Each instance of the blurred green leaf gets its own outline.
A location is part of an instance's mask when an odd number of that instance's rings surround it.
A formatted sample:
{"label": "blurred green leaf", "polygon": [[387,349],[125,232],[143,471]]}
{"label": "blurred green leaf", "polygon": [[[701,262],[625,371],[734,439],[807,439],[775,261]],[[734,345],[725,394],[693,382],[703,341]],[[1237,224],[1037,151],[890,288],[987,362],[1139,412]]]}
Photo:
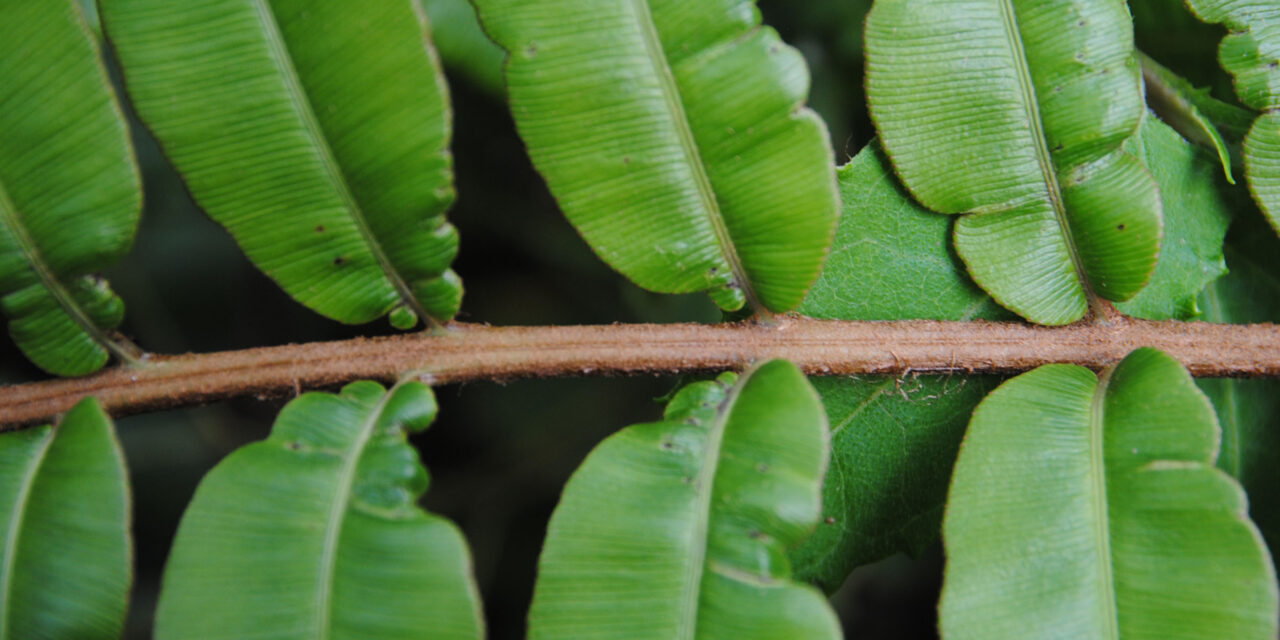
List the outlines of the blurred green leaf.
{"label": "blurred green leaf", "polygon": [[9,320],[9,332],[23,353],[42,369],[60,375],[84,375],[100,369],[112,354],[127,361],[129,352],[108,335],[123,320],[124,304],[103,281],[92,274],[110,266],[130,250],[138,224],[141,204],[140,185],[126,126],[100,60],[98,44],[75,0],[51,0],[39,2],[0,2],[0,113],[0,296],[0,307]]}
{"label": "blurred green leaf", "polygon": [[396,327],[411,328],[422,314],[441,322],[456,314],[462,295],[461,283],[449,267],[457,251],[458,237],[443,215],[453,200],[450,112],[446,87],[427,34],[424,14],[414,0],[377,0],[355,3],[339,0],[198,0],[176,3],[165,0],[102,0],[102,21],[119,57],[134,105],[207,213],[230,231],[249,258],[297,300],[329,318],[359,324],[388,313]]}
{"label": "blurred green leaf", "polygon": [[1221,435],[1211,406],[1182,365],[1158,350],[1143,348],[1100,376],[1076,365],[1047,365],[1006,382],[976,408],[957,463],[943,527],[948,559],[940,612],[942,635],[954,638],[1084,637],[1095,638],[1275,638],[1279,609],[1275,575],[1265,546],[1246,514],[1246,499],[1238,484],[1214,465]]}
{"label": "blurred green leaf", "polygon": [[[1197,383],[1213,401],[1223,430],[1222,449],[1217,466],[1238,478],[1250,497],[1250,514],[1273,549],[1280,545],[1280,381],[1269,379],[1198,379]],[[1230,232],[1227,253],[1228,274],[1205,289],[1201,304],[1205,309],[1202,319],[1213,322],[1256,323],[1280,321],[1280,238],[1268,232],[1260,216],[1242,216]]]}
{"label": "blurred green leaf", "polygon": [[489,92],[499,95],[505,93],[505,81],[502,69],[506,53],[485,35],[480,25],[475,9],[468,0],[423,0],[424,7],[431,20],[433,40],[446,67],[456,70]]}
{"label": "blurred green leaf", "polygon": [[1197,317],[1201,310],[1196,300],[1206,286],[1227,272],[1223,257],[1223,243],[1235,205],[1226,189],[1218,166],[1206,153],[1184,141],[1174,130],[1154,117],[1147,117],[1136,135],[1126,143],[1126,149],[1141,160],[1151,171],[1160,188],[1164,215],[1164,236],[1158,262],[1148,285],[1129,301],[1116,304],[1117,308],[1128,315],[1153,320],[1187,320]]}
{"label": "blurred green leaf", "polygon": [[1244,139],[1245,174],[1254,197],[1275,230],[1280,234],[1280,4],[1247,0],[1186,0],[1187,4],[1198,17],[1207,22],[1224,24],[1230,32],[1222,41],[1219,51],[1220,64],[1233,76],[1237,95],[1243,104],[1262,113]]}
{"label": "blurred green leaf", "polygon": [[213,469],[201,483],[181,523],[166,569],[156,620],[156,638],[480,638],[482,627],[469,554],[461,534],[451,522],[423,511],[415,503],[427,488],[427,476],[404,432],[424,429],[436,416],[436,404],[430,389],[419,382],[405,383],[388,392],[374,382],[356,382],[345,387],[340,395],[308,392],[283,408],[267,440],[240,448]]}
{"label": "blurred green leaf", "polygon": [[129,530],[130,500],[124,459],[111,422],[93,398],[79,402],[56,427],[44,426],[0,435],[0,522],[5,522],[0,567],[0,638],[16,640],[34,638],[70,638],[90,640],[119,638],[122,633],[132,575],[132,554]]}
{"label": "blurred green leaf", "polygon": [[795,365],[776,359],[739,376],[729,374],[684,388],[669,404],[663,421],[629,427],[598,445],[570,480],[549,525],[530,614],[530,638],[739,638],[841,638],[839,623],[823,596],[814,588],[791,582],[786,550],[811,533],[819,516],[822,477],[827,461],[826,424],[818,397]]}
{"label": "blurred green leaf", "polygon": [[707,291],[724,310],[785,311],[798,305],[820,270],[839,213],[832,152],[822,120],[802,105],[810,84],[804,60],[797,51],[783,44],[772,29],[760,27],[754,3],[735,0],[690,3],[676,0],[556,0],[532,3],[521,0],[478,0],[484,28],[510,53],[505,71],[513,114],[532,158],[566,215],[602,259],[642,287],[665,293]]}
{"label": "blurred green leaf", "polygon": [[[824,489],[824,522],[791,556],[797,576],[831,591],[839,587],[853,568],[902,551],[916,553],[939,537],[942,509],[954,459],[971,410],[1000,379],[987,376],[920,376],[811,379],[822,397],[832,429],[832,459]],[[1004,319],[1009,315],[972,283],[947,245],[952,219],[923,209],[903,191],[878,145],[873,142],[838,172],[844,211],[824,270],[798,311],[811,317],[852,320],[892,320],[918,318],[947,320]]]}
{"label": "blurred green leaf", "polygon": [[1084,316],[1093,294],[1117,302],[1134,297],[1150,278],[1160,245],[1161,221],[1159,192],[1151,175],[1120,146],[1135,133],[1144,113],[1139,69],[1132,45],[1132,23],[1124,4],[1102,0],[1066,4],[1007,0],[882,0],[874,5],[867,22],[867,86],[872,115],[889,155],[904,183],[923,204],[937,212],[963,214],[954,230],[955,246],[976,281],[1005,306],[1037,324],[1066,324]]}

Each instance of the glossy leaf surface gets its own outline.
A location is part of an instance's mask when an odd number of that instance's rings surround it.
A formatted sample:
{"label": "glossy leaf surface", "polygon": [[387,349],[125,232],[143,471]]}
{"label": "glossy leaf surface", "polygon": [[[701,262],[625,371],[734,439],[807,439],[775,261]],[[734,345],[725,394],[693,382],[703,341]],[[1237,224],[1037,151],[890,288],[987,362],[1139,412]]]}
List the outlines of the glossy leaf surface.
{"label": "glossy leaf surface", "polygon": [[1129,300],[1146,284],[1155,265],[1162,233],[1159,192],[1149,172],[1120,146],[1136,131],[1144,112],[1138,65],[1132,47],[1132,23],[1123,3],[1101,0],[1071,3],[1007,0],[880,0],[866,20],[867,88],[872,115],[889,156],[906,186],[921,203],[937,212],[963,214],[954,230],[955,246],[975,280],[1003,305],[1037,324],[1065,324],[1083,317],[1092,295],[1115,301]]}
{"label": "glossy leaf surface", "polygon": [[133,103],[185,180],[198,204],[233,235],[250,259],[296,299],[320,313],[343,322],[365,323],[391,311],[391,323],[406,329],[423,313],[440,322],[453,317],[460,303],[462,285],[449,266],[457,251],[457,233],[443,218],[454,197],[449,141],[451,130],[447,91],[427,34],[425,15],[414,0],[373,0],[369,2],[281,0],[203,0],[175,3],[164,0],[103,0],[101,16],[121,62]]}
{"label": "glossy leaf surface", "polygon": [[1211,406],[1184,368],[1167,355],[1152,349],[1140,349],[1100,376],[1076,365],[1047,365],[1008,381],[978,405],[963,444],[950,491],[944,528],[948,560],[939,617],[943,636],[955,638],[1089,637],[1094,638],[1275,638],[1278,614],[1275,575],[1264,543],[1246,514],[1246,498],[1236,482],[1214,466],[1221,434]]}
{"label": "glossy leaf surface", "polygon": [[1246,175],[1251,192],[1274,229],[1280,234],[1280,4],[1245,0],[1186,0],[1187,5],[1204,21],[1224,24],[1230,32],[1222,41],[1218,57],[1223,67],[1233,76],[1237,95],[1243,104],[1262,113],[1245,138],[1243,145]]}
{"label": "glossy leaf surface", "polygon": [[[797,576],[834,592],[854,568],[899,552],[918,553],[938,538],[946,492],[957,450],[972,409],[1000,378],[987,376],[910,376],[814,377],[811,382],[822,396],[832,434],[831,466],[824,484],[823,519],[814,535],[790,553]],[[854,320],[940,319],[944,320],[1007,319],[1008,314],[969,280],[960,261],[947,249],[952,218],[937,215],[917,204],[898,183],[884,154],[874,142],[838,171],[843,211],[833,247],[822,274],[798,311],[811,317]]]}
{"label": "glossy leaf surface", "polygon": [[747,304],[777,312],[794,309],[817,276],[839,213],[832,152],[822,120],[802,105],[809,88],[808,71],[799,52],[783,44],[772,29],[761,27],[753,0],[689,2],[682,0],[478,0],[480,15],[487,32],[510,53],[506,68],[509,96],[521,137],[563,211],[602,259],[644,288],[671,293],[707,291],[722,308],[733,311]]}
{"label": "glossy leaf surface", "polygon": [[435,418],[436,404],[430,389],[418,382],[406,383],[388,392],[374,382],[354,382],[339,394],[307,393],[289,403],[279,415],[268,439],[236,450],[204,478],[184,516],[165,570],[156,623],[156,638],[478,638],[482,634],[478,600],[470,574],[470,559],[463,537],[452,523],[415,506],[429,480],[404,432],[422,430]]}
{"label": "glossy leaf surface", "polygon": [[45,371],[61,375],[85,375],[103,367],[116,347],[107,334],[123,320],[124,304],[104,281],[91,274],[111,266],[130,249],[138,225],[141,203],[140,185],[125,123],[101,63],[99,47],[75,0],[51,0],[42,2],[5,2],[0,5],[0,112],[0,297],[0,307],[9,320],[9,333],[26,356]]}
{"label": "glossy leaf surface", "polygon": [[111,422],[94,399],[80,401],[55,427],[43,426],[0,435],[0,521],[4,528],[0,558],[0,639],[65,638],[108,640],[121,637],[132,576],[132,555],[130,537],[130,497],[124,459]]}
{"label": "glossy leaf surface", "polygon": [[541,558],[530,618],[531,639],[645,638],[801,638],[842,638],[838,621],[821,593],[812,587],[792,582],[786,551],[812,532],[820,513],[821,484],[827,461],[827,427],[819,398],[796,367],[785,361],[771,361],[740,376],[725,374],[715,381],[692,383],[673,398],[662,421],[630,427],[600,443],[571,478],[550,523]]}

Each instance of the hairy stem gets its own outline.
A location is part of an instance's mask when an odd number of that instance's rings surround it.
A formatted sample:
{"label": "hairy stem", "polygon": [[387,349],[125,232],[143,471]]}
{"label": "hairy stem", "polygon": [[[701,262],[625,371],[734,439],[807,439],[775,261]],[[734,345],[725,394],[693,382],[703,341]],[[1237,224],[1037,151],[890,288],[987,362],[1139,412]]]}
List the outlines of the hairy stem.
{"label": "hairy stem", "polygon": [[575,375],[660,374],[742,368],[755,361],[773,358],[789,359],[811,375],[942,373],[1018,373],[1047,363],[1066,362],[1101,370],[1140,346],[1152,346],[1166,351],[1200,377],[1280,376],[1280,326],[1140,321],[1121,317],[1104,324],[1086,323],[1054,328],[1015,323],[916,321],[891,322],[845,322],[780,316],[775,324],[700,324],[506,327],[454,324],[446,335],[408,335],[171,356],[149,355],[147,367],[116,367],[91,376],[0,387],[0,430],[47,421],[72,407],[82,396],[95,395],[110,414],[120,415],[204,403],[239,396],[288,396],[306,389],[331,387],[357,379],[393,381],[409,373],[431,384]]}

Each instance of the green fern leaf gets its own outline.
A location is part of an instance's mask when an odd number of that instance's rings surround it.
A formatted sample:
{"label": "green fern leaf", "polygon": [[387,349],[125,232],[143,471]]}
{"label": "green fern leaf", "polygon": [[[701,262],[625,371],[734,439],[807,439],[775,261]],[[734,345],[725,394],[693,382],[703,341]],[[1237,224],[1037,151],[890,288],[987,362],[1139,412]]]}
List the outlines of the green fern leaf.
{"label": "green fern leaf", "polygon": [[530,614],[530,639],[655,638],[690,640],[697,638],[804,638],[810,640],[842,637],[836,616],[817,589],[792,582],[785,551],[811,533],[820,512],[820,486],[827,461],[826,424],[818,396],[793,364],[776,359],[739,376],[732,373],[684,388],[669,404],[663,421],[630,427],[600,443],[570,480],[550,523]]}
{"label": "green fern leaf", "polygon": [[1232,218],[1234,203],[1229,194],[1220,187],[1221,173],[1215,170],[1215,162],[1207,153],[1183,140],[1172,128],[1154,117],[1147,117],[1140,127],[1138,135],[1126,142],[1125,148],[1147,166],[1156,180],[1162,195],[1165,240],[1149,284],[1131,299],[1116,305],[1119,310],[1131,316],[1152,320],[1192,320],[1202,312],[1197,301],[1205,287],[1226,273],[1223,251],[1224,238]]}
{"label": "green fern leaf", "polygon": [[449,266],[457,251],[457,232],[443,217],[453,198],[448,93],[426,31],[424,14],[415,0],[327,1],[277,0],[103,0],[101,18],[120,58],[132,101],[207,213],[230,231],[250,259],[297,300],[326,316],[348,323],[368,322],[390,311],[393,325],[412,328],[420,315],[441,323],[456,314],[463,290]]}
{"label": "green fern leaf", "polygon": [[839,214],[832,153],[823,122],[803,105],[810,79],[800,53],[782,43],[774,31],[763,27],[752,0],[689,2],[682,0],[478,0],[481,20],[489,34],[509,52],[506,73],[512,110],[528,150],[566,215],[602,259],[644,288],[671,293],[706,291],[723,309],[784,312],[798,305],[819,271]]}
{"label": "green fern leaf", "polygon": [[1237,95],[1245,105],[1262,113],[1245,138],[1243,146],[1246,176],[1251,192],[1274,229],[1280,234],[1280,4],[1239,0],[1186,0],[1189,7],[1204,21],[1224,24],[1231,32],[1221,43],[1219,57],[1222,66],[1233,76]]}
{"label": "green fern leaf", "polygon": [[[1001,379],[994,376],[906,376],[816,377],[810,380],[821,395],[832,431],[831,467],[824,484],[823,517],[814,535],[790,553],[797,576],[834,592],[854,568],[900,552],[917,553],[938,538],[951,468],[971,410]],[[799,311],[807,316],[830,319],[886,321],[918,318],[943,320],[1006,319],[1010,316],[967,278],[963,266],[946,247],[952,220],[921,207],[902,189],[878,144],[872,143],[838,171],[843,211],[832,249],[823,271]]]}
{"label": "green fern leaf", "polygon": [[[1200,378],[1197,383],[1213,401],[1223,432],[1218,466],[1240,480],[1250,497],[1250,514],[1272,549],[1280,549],[1280,379],[1222,379]],[[1229,273],[1206,288],[1201,303],[1205,310],[1202,320],[1223,323],[1280,323],[1280,237],[1270,233],[1261,215],[1239,219],[1229,235],[1226,256]]]}
{"label": "green fern leaf", "polygon": [[[790,554],[798,576],[832,591],[841,586],[854,568],[899,552],[917,554],[938,538],[947,488],[957,450],[973,408],[1001,379],[996,376],[909,376],[825,377],[811,380],[822,397],[832,429],[832,463],[824,488],[824,520],[814,534]],[[888,158],[872,143],[838,172],[844,210],[825,269],[798,311],[812,317],[851,320],[1006,320],[1010,316],[967,279],[963,265],[945,245],[954,219],[937,215],[918,205],[894,178]],[[1232,214],[1213,159],[1180,139],[1177,133],[1155,118],[1147,118],[1128,146],[1148,165],[1164,193],[1167,240],[1149,286],[1120,308],[1138,318],[1191,320],[1201,313],[1195,299],[1207,284],[1225,273],[1221,244]]]}
{"label": "green fern leaf", "polygon": [[21,350],[39,367],[58,375],[84,375],[100,369],[112,354],[127,361],[131,352],[108,335],[122,321],[124,305],[104,281],[91,275],[112,265],[131,248],[139,219],[141,192],[127,129],[101,64],[99,48],[75,0],[0,3],[0,160],[0,307],[9,320],[9,332]]}
{"label": "green fern leaf", "polygon": [[71,638],[86,640],[110,640],[122,636],[132,572],[132,554],[129,530],[130,502],[124,459],[111,422],[93,398],[82,400],[54,428],[48,425],[0,435],[0,523],[4,523],[0,555],[0,639]]}
{"label": "green fern leaf", "polygon": [[1138,63],[1133,52],[1131,20],[1122,2],[1090,0],[1070,4],[1012,0],[880,0],[867,19],[867,87],[871,111],[885,147],[905,185],[923,204],[937,212],[963,214],[954,230],[955,246],[976,282],[1003,305],[1037,324],[1066,324],[1082,317],[1095,296],[1118,302],[1132,297],[1147,283],[1157,259],[1161,236],[1161,206],[1157,185],[1139,161],[1120,147],[1136,131],[1144,112]]}
{"label": "green fern leaf", "polygon": [[486,90],[497,95],[505,93],[505,82],[502,69],[506,53],[484,34],[474,8],[468,0],[424,0],[424,5],[433,26],[433,39],[445,66],[452,71],[456,71]]}
{"label": "green fern leaf", "polygon": [[944,531],[948,557],[939,624],[946,638],[1086,637],[1091,638],[1275,638],[1279,613],[1274,572],[1264,543],[1247,516],[1245,495],[1236,482],[1214,466],[1221,434],[1211,406],[1182,365],[1159,350],[1139,349],[1100,376],[1075,365],[1048,365],[1008,381],[978,405],[961,450],[949,496]]}
{"label": "green fern leaf", "polygon": [[481,623],[466,544],[453,523],[422,511],[415,503],[427,487],[427,476],[404,432],[423,429],[435,418],[436,406],[431,390],[420,382],[405,383],[388,392],[374,382],[356,382],[345,387],[340,395],[308,392],[288,404],[279,415],[268,439],[236,450],[205,477],[182,520],[166,569],[156,620],[156,638],[408,638],[476,639],[481,636]]}
{"label": "green fern leaf", "polygon": [[1197,89],[1189,82],[1141,52],[1138,52],[1142,70],[1147,101],[1154,111],[1187,140],[1212,149],[1219,159],[1225,179],[1231,184],[1235,184],[1232,168],[1233,159],[1227,142],[1219,131],[1219,125],[1230,134],[1243,127],[1245,131],[1252,122],[1252,114],[1246,110],[1219,101],[1212,97],[1208,89]]}

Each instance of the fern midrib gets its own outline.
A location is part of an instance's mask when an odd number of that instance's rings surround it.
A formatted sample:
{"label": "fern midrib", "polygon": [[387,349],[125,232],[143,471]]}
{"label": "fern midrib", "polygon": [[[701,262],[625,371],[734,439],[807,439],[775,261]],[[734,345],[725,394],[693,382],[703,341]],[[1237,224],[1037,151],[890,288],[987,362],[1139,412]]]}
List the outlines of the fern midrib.
{"label": "fern midrib", "polygon": [[356,439],[351,445],[339,471],[338,482],[338,493],[330,509],[321,554],[321,566],[317,588],[316,631],[318,640],[327,640],[330,636],[332,615],[331,606],[334,576],[336,568],[337,544],[351,501],[358,464],[387,403],[396,390],[395,386],[385,393],[360,427]]}
{"label": "fern midrib", "polygon": [[1099,553],[1099,578],[1105,591],[1099,599],[1100,612],[1107,630],[1106,638],[1119,640],[1118,615],[1116,608],[1116,596],[1112,552],[1110,542],[1111,534],[1107,485],[1107,472],[1105,460],[1105,398],[1111,379],[1113,369],[1107,369],[1100,375],[1090,409],[1090,479],[1093,492],[1093,502],[1095,529],[1095,539]]}
{"label": "fern midrib", "polygon": [[23,476],[25,480],[17,498],[12,506],[13,510],[5,534],[3,565],[0,569],[0,640],[8,638],[10,631],[10,600],[12,593],[12,581],[20,530],[26,514],[26,510],[38,473],[57,434],[54,429],[50,428],[38,452],[32,456]]}
{"label": "fern midrib", "polygon": [[1089,307],[1101,315],[1103,309],[1096,293],[1093,289],[1080,257],[1080,253],[1071,229],[1057,174],[1054,168],[1052,155],[1049,149],[1040,113],[1038,99],[1032,78],[1013,0],[1001,0],[1000,4],[1002,16],[1005,22],[1005,32],[1015,59],[1015,67],[1035,147],[1035,152],[1050,202],[1060,229],[1067,245],[1072,264],[1086,297]]}
{"label": "fern midrib", "polygon": [[136,364],[137,360],[132,353],[110,338],[91,320],[45,263],[36,244],[27,232],[14,205],[2,183],[0,183],[0,222],[4,225],[19,248],[24,259],[36,275],[41,285],[47,290],[64,313],[89,337],[122,363]]}
{"label": "fern midrib", "polygon": [[725,428],[741,391],[749,379],[751,372],[747,372],[740,377],[718,409],[704,445],[702,463],[695,480],[695,488],[698,492],[694,527],[691,537],[692,556],[686,566],[682,592],[685,596],[684,607],[676,637],[681,640],[694,640],[697,635],[697,622],[701,599],[701,585],[707,562],[707,552],[710,521],[711,502],[714,491],[714,480],[718,466]]}
{"label": "fern midrib", "polygon": [[879,399],[887,393],[895,385],[897,378],[890,376],[886,376],[875,388],[871,394],[870,394],[855,407],[836,425],[831,428],[831,436],[832,439],[847,427],[854,419],[865,411]]}
{"label": "fern midrib", "polygon": [[284,80],[288,95],[319,155],[321,162],[349,212],[356,228],[403,303],[409,305],[423,321],[433,328],[438,328],[438,321],[427,313],[394,266],[367,222],[363,209],[352,193],[345,176],[334,155],[295,67],[279,26],[272,10],[267,4],[267,0],[253,0],[254,8],[263,24],[263,30],[270,49],[272,59]]}
{"label": "fern midrib", "polygon": [[668,62],[647,0],[630,0],[637,18],[648,57],[659,79],[662,93],[673,120],[687,164],[693,173],[698,192],[721,250],[745,299],[757,316],[768,317],[769,313],[760,300],[746,272],[726,224],[683,105],[683,100],[672,70]]}

